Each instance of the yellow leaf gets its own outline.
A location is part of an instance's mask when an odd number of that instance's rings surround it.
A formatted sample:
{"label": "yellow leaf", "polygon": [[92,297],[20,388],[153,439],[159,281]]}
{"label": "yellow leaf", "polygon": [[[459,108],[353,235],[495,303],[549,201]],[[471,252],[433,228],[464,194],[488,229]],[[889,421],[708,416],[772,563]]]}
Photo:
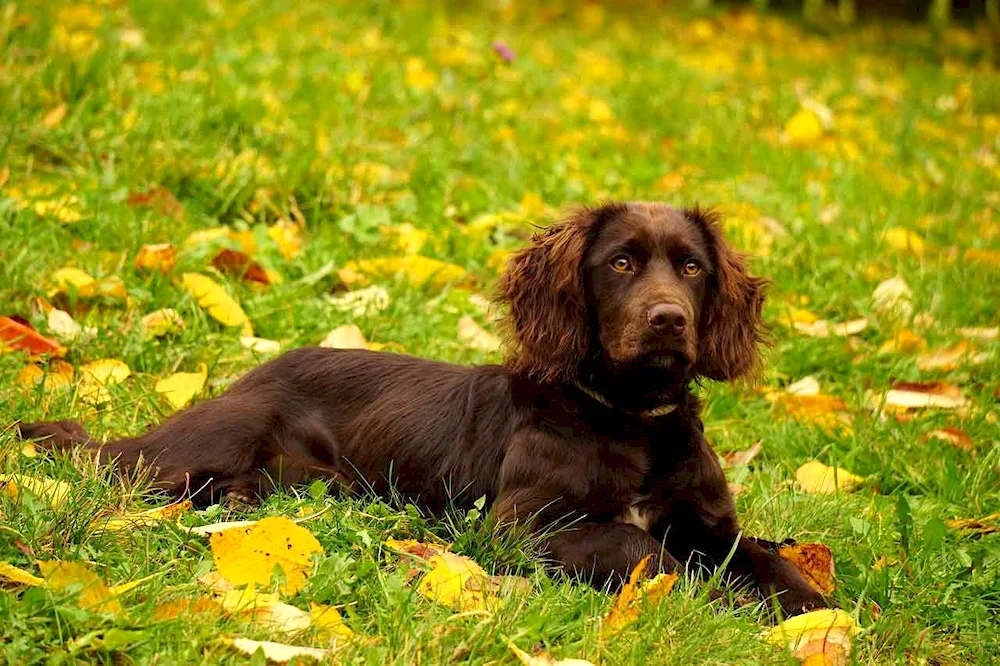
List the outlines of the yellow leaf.
{"label": "yellow leaf", "polygon": [[799,109],[786,123],[784,127],[784,134],[789,143],[798,146],[813,144],[823,137],[824,133],[823,123],[817,114],[807,109]]}
{"label": "yellow leaf", "polygon": [[795,657],[804,660],[820,654],[834,664],[845,664],[850,651],[850,639],[859,632],[859,628],[851,617],[845,611],[838,609],[822,609],[790,618],[766,632],[764,636],[766,641],[774,645],[789,649]]}
{"label": "yellow leaf", "polygon": [[524,666],[595,666],[592,662],[580,659],[565,659],[557,660],[544,653],[540,653],[533,655],[527,653],[521,650],[508,640],[507,642],[508,646]]}
{"label": "yellow leaf", "polygon": [[164,522],[175,520],[191,509],[192,503],[189,499],[181,502],[138,512],[111,517],[101,522],[96,521],[93,525],[95,533],[122,531],[151,526]]}
{"label": "yellow leaf", "polygon": [[176,260],[176,252],[173,246],[169,243],[162,243],[160,244],[151,244],[143,245],[138,254],[135,260],[135,265],[137,269],[144,270],[156,270],[166,274],[174,265]]}
{"label": "yellow leaf", "polygon": [[244,638],[235,638],[228,642],[242,653],[253,656],[259,650],[269,662],[280,663],[287,663],[294,659],[312,659],[318,661],[324,661],[330,654],[329,650],[292,645],[268,641],[256,641]]}
{"label": "yellow leaf", "polygon": [[4,562],[0,562],[0,580],[7,581],[23,585],[35,586],[39,586],[43,585],[45,581],[41,578],[35,576],[26,571]]}
{"label": "yellow leaf", "polygon": [[955,519],[946,521],[946,524],[949,528],[958,530],[963,532],[982,535],[1000,532],[1000,512],[976,519]]}
{"label": "yellow leaf", "polygon": [[467,272],[459,266],[419,255],[411,255],[399,258],[385,258],[363,259],[346,263],[338,272],[341,281],[349,286],[367,282],[366,276],[391,277],[398,274],[403,274],[415,285],[429,284],[436,287],[444,287],[451,283],[463,283],[469,280]]}
{"label": "yellow leaf", "polygon": [[817,461],[811,461],[800,466],[796,472],[796,479],[800,487],[806,492],[812,494],[830,494],[838,492],[851,492],[863,482],[864,478],[853,474],[841,468],[830,467]]}
{"label": "yellow leaf", "polygon": [[417,589],[424,596],[436,602],[458,611],[487,610],[487,598],[484,592],[489,576],[477,563],[469,558],[446,551],[430,557],[427,561],[432,568],[421,578]]}
{"label": "yellow leaf", "polygon": [[98,284],[96,280],[83,270],[73,267],[65,267],[57,270],[49,276],[49,281],[53,284],[53,288],[48,292],[50,297],[63,293],[75,292],[79,297],[89,297],[98,294]]}
{"label": "yellow leaf", "polygon": [[389,227],[385,230],[395,247],[399,248],[405,255],[416,255],[427,241],[428,235],[426,231],[419,229],[408,223],[398,225]]}
{"label": "yellow leaf", "polygon": [[546,210],[544,199],[538,193],[530,191],[526,191],[522,197],[520,204],[521,213],[526,218],[532,219],[540,217],[544,215]]}
{"label": "yellow leaf", "polygon": [[294,594],[304,586],[314,553],[322,553],[323,549],[311,532],[284,517],[268,517],[249,527],[231,529],[211,535],[211,549],[218,571],[233,585],[251,584],[269,586],[275,566],[280,566],[285,579],[280,588],[284,594]]}
{"label": "yellow leaf", "polygon": [[155,385],[154,390],[158,393],[162,394],[175,409],[180,409],[188,405],[196,395],[200,393],[204,386],[207,378],[207,366],[202,362],[197,372],[179,372],[158,380]]}
{"label": "yellow leaf", "polygon": [[974,248],[968,248],[965,253],[966,260],[994,267],[1000,266],[1000,251]]}
{"label": "yellow leaf", "polygon": [[101,404],[111,400],[111,395],[107,387],[120,383],[130,376],[131,372],[128,366],[122,361],[111,359],[101,359],[84,365],[79,368],[81,380],[79,388],[79,393],[82,400],[91,404]]}
{"label": "yellow leaf", "polygon": [[254,520],[245,520],[243,521],[229,521],[194,527],[182,527],[181,529],[200,536],[208,536],[229,530],[236,529],[244,529],[256,525],[258,521]]}
{"label": "yellow leaf", "polygon": [[275,242],[278,247],[279,251],[286,260],[294,259],[301,251],[302,246],[301,231],[301,227],[287,220],[282,219],[277,222],[268,228],[268,236]]}
{"label": "yellow leaf", "polygon": [[0,489],[13,499],[17,499],[21,491],[25,490],[37,496],[53,507],[61,505],[69,496],[72,491],[72,486],[64,481],[51,479],[44,477],[35,477],[17,474],[0,474]]}
{"label": "yellow leaf", "polygon": [[908,354],[925,349],[927,345],[924,339],[907,329],[902,329],[895,333],[892,339],[885,341],[879,348],[877,353],[880,355],[885,354]]}
{"label": "yellow leaf", "polygon": [[183,273],[182,282],[185,288],[210,315],[222,324],[232,327],[241,327],[241,332],[246,335],[252,335],[252,328],[248,318],[237,301],[230,296],[222,286],[207,276],[195,273]]}
{"label": "yellow leaf", "polygon": [[261,354],[273,354],[280,351],[281,346],[278,341],[250,336],[241,336],[240,339],[241,346],[254,352]]}
{"label": "yellow leaf", "polygon": [[44,371],[37,365],[32,364],[24,367],[18,373],[16,377],[17,382],[28,388],[32,388],[43,382],[47,389],[61,389],[70,385],[74,379],[75,370],[71,364],[60,359],[52,359],[48,365],[48,370]]}
{"label": "yellow leaf", "polygon": [[647,554],[632,570],[629,580],[620,592],[611,610],[604,621],[603,634],[608,635],[617,634],[626,626],[639,618],[643,606],[657,603],[670,594],[679,577],[678,574],[659,574],[639,585],[639,579],[647,575],[647,569],[651,556]]}
{"label": "yellow leaf", "polygon": [[55,590],[79,589],[78,604],[81,608],[93,610],[97,612],[109,612],[115,614],[122,613],[121,604],[108,587],[90,568],[85,562],[38,561],[38,566],[44,577],[46,587]]}
{"label": "yellow leaf", "polygon": [[142,317],[141,323],[144,333],[147,338],[156,338],[184,329],[184,322],[180,315],[174,310],[170,308],[164,308],[152,312]]}
{"label": "yellow leaf", "polygon": [[850,428],[851,414],[847,405],[844,401],[837,397],[823,394],[795,393],[783,392],[768,395],[768,399],[784,412],[797,421],[812,423],[829,432],[844,428]]}
{"label": "yellow leaf", "polygon": [[405,63],[405,80],[407,86],[416,91],[422,92],[432,88],[438,83],[438,75],[436,71],[428,70],[422,59],[415,57],[409,57]]}
{"label": "yellow leaf", "polygon": [[369,349],[370,346],[359,327],[352,324],[338,326],[330,332],[319,345],[320,347],[342,349]]}
{"label": "yellow leaf", "polygon": [[145,577],[115,586],[111,586],[109,589],[113,597],[119,597],[148,582],[163,575],[162,573],[156,573]]}
{"label": "yellow leaf", "polygon": [[320,633],[327,636],[333,640],[349,640],[354,637],[354,632],[345,624],[343,619],[337,609],[329,606],[321,605],[310,603],[310,609],[309,613],[311,626],[316,628]]}
{"label": "yellow leaf", "polygon": [[226,227],[214,227],[193,232],[185,239],[184,245],[188,247],[195,247],[199,245],[210,243],[215,241],[234,238],[234,232]]}
{"label": "yellow leaf", "polygon": [[60,124],[67,114],[68,108],[66,104],[60,104],[46,113],[41,122],[42,126],[48,129],[52,129]]}
{"label": "yellow leaf", "polygon": [[884,237],[885,242],[893,249],[899,252],[907,252],[919,257],[924,255],[925,247],[925,241],[919,234],[901,227],[893,227],[886,230]]}
{"label": "yellow leaf", "polygon": [[501,347],[502,343],[500,339],[496,336],[483,329],[472,317],[466,315],[460,318],[458,325],[458,339],[470,348],[488,352],[497,352]]}

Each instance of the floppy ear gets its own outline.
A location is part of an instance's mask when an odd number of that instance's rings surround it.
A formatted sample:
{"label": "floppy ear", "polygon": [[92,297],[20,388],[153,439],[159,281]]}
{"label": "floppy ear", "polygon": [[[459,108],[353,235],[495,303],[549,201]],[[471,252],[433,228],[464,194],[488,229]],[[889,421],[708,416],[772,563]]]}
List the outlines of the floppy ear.
{"label": "floppy ear", "polygon": [[714,266],[712,277],[713,283],[708,295],[709,301],[703,312],[699,337],[698,357],[695,364],[695,374],[715,380],[726,381],[757,372],[761,363],[759,346],[764,343],[765,328],[762,319],[762,308],[768,283],[766,279],[749,275],[745,257],[731,248],[724,240],[717,213],[696,208],[684,210],[686,216],[701,230],[709,246]]}
{"label": "floppy ear", "polygon": [[532,238],[532,244],[512,257],[500,282],[499,299],[509,306],[506,327],[515,348],[507,363],[509,370],[545,382],[574,380],[590,348],[591,336],[587,308],[582,264],[597,228],[602,221],[618,209],[614,206],[607,206],[596,210],[580,209],[561,222],[552,225]]}

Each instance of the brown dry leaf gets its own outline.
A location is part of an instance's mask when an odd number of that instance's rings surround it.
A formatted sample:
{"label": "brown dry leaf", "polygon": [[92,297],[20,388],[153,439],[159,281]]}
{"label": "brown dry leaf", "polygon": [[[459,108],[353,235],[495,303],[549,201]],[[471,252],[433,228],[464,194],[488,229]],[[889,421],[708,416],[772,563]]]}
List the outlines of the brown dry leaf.
{"label": "brown dry leaf", "polygon": [[822,609],[790,618],[766,632],[764,636],[766,641],[774,645],[789,649],[793,655],[804,662],[810,659],[812,664],[823,664],[829,666],[846,666],[851,649],[850,640],[860,631],[853,619],[841,609]]}
{"label": "brown dry leaf", "polygon": [[170,308],[164,308],[152,312],[142,317],[141,324],[144,334],[148,338],[155,338],[164,336],[168,334],[180,331],[185,327],[184,322],[180,315],[174,310]]}
{"label": "brown dry leaf", "polygon": [[799,486],[806,492],[812,494],[831,494],[837,492],[851,492],[864,482],[864,478],[851,473],[839,467],[830,467],[817,461],[810,461],[799,467],[796,472],[796,479]]}
{"label": "brown dry leaf", "polygon": [[259,521],[252,526],[232,529],[210,535],[213,558],[220,573],[233,585],[249,584],[266,586],[270,585],[275,566],[280,566],[286,579],[279,587],[284,594],[294,594],[304,586],[311,566],[313,554],[324,552],[322,547],[310,531],[283,517],[270,517]]}
{"label": "brown dry leaf", "polygon": [[927,434],[926,438],[938,439],[964,451],[972,451],[974,448],[974,441],[965,433],[957,428],[949,427],[934,430]]}
{"label": "brown dry leaf", "polygon": [[724,456],[724,466],[728,468],[747,465],[756,458],[762,449],[762,441],[759,440],[749,448],[745,450],[726,453]]}
{"label": "brown dry leaf", "polygon": [[93,521],[92,526],[94,533],[101,533],[121,531],[153,526],[165,522],[173,522],[190,510],[193,504],[189,499],[179,502],[147,510],[110,517],[101,521]]}
{"label": "brown dry leaf", "polygon": [[945,521],[948,527],[965,533],[981,535],[990,534],[1000,532],[1000,512],[980,518],[962,519],[956,519]]}
{"label": "brown dry leaf", "polygon": [[527,653],[521,650],[508,640],[507,645],[524,666],[595,666],[592,662],[586,660],[570,658],[557,660],[545,653],[537,653],[533,655]]}
{"label": "brown dry leaf", "polygon": [[360,328],[352,323],[334,328],[319,344],[320,347],[340,349],[369,349],[370,345],[364,336]]}
{"label": "brown dry leaf", "polygon": [[467,315],[460,318],[458,325],[458,339],[470,348],[488,352],[496,352],[501,348],[502,344],[500,338],[482,328],[472,317]]}
{"label": "brown dry leaf", "polygon": [[130,194],[125,203],[132,207],[146,207],[151,208],[162,215],[178,219],[182,218],[184,211],[182,205],[168,189],[158,186],[144,192],[138,192]]}
{"label": "brown dry leaf", "polygon": [[0,352],[10,350],[26,351],[32,355],[50,354],[56,356],[64,356],[67,350],[56,340],[43,336],[27,324],[5,316],[0,316]]}
{"label": "brown dry leaf", "polygon": [[24,570],[4,562],[0,562],[0,582],[8,582],[22,585],[35,586],[40,586],[44,584],[44,579],[38,577]]}
{"label": "brown dry leaf", "polygon": [[174,408],[178,410],[187,406],[203,389],[207,379],[207,365],[200,363],[197,372],[178,372],[158,380],[153,388],[155,392],[163,395]]}
{"label": "brown dry leaf", "polygon": [[972,364],[980,364],[988,359],[990,355],[983,353],[974,353],[970,344],[966,341],[962,341],[954,345],[923,354],[917,357],[917,367],[922,371],[939,371],[948,372],[954,370],[964,363]]}
{"label": "brown dry leaf", "polygon": [[913,409],[931,408],[948,409],[960,409],[968,406],[971,402],[962,395],[959,388],[941,381],[927,382],[904,382],[896,381],[884,395],[873,394],[869,401],[872,408],[876,409],[884,402],[885,407],[894,411],[905,411]]}
{"label": "brown dry leaf", "polygon": [[186,273],[181,277],[184,288],[192,294],[202,308],[207,310],[210,315],[222,324],[232,327],[240,327],[242,335],[253,336],[252,325],[238,302],[229,295],[222,286],[207,276],[195,273]]}
{"label": "brown dry leaf", "polygon": [[212,260],[212,265],[222,273],[240,278],[244,280],[265,285],[271,284],[271,279],[267,271],[245,253],[223,247]]}
{"label": "brown dry leaf", "polygon": [[778,552],[780,556],[789,561],[801,572],[808,582],[823,594],[831,594],[835,589],[835,568],[833,554],[829,547],[818,543],[800,544],[781,547]]}
{"label": "brown dry leaf", "polygon": [[242,653],[253,656],[259,649],[269,663],[287,663],[295,659],[310,659],[322,662],[331,654],[330,650],[299,646],[267,641],[257,641],[244,638],[236,638],[232,639],[226,639],[229,644]]}
{"label": "brown dry leaf", "polygon": [[0,491],[16,500],[22,490],[32,493],[53,507],[59,506],[69,497],[73,487],[65,481],[50,479],[46,477],[36,477],[20,474],[0,474]]}
{"label": "brown dry leaf", "polygon": [[413,285],[428,285],[440,288],[453,283],[463,285],[472,280],[467,272],[459,266],[419,255],[409,255],[402,257],[377,258],[350,261],[337,271],[339,278],[345,285],[366,284],[370,277],[390,278],[398,274],[405,276]]}
{"label": "brown dry leaf", "polygon": [[176,260],[176,251],[172,244],[168,243],[161,243],[159,244],[149,244],[143,245],[135,259],[135,265],[137,269],[142,270],[158,271],[162,273],[166,273],[174,267]]}
{"label": "brown dry leaf", "polygon": [[602,632],[605,636],[619,633],[624,627],[638,619],[643,607],[655,604],[668,596],[679,578],[678,574],[667,574],[661,573],[639,584],[639,579],[647,576],[647,569],[651,556],[646,554],[632,570],[629,580],[619,594],[611,610],[604,620]]}
{"label": "brown dry leaf", "polygon": [[112,397],[107,387],[120,383],[132,374],[129,368],[123,361],[112,359],[102,359],[80,366],[79,373],[81,379],[79,387],[79,394],[82,400],[94,405],[109,402]]}
{"label": "brown dry leaf", "polygon": [[119,601],[111,590],[85,562],[38,561],[38,566],[44,577],[46,587],[55,590],[60,590],[82,586],[79,592],[77,603],[81,608],[93,610],[97,612],[121,613],[123,609]]}

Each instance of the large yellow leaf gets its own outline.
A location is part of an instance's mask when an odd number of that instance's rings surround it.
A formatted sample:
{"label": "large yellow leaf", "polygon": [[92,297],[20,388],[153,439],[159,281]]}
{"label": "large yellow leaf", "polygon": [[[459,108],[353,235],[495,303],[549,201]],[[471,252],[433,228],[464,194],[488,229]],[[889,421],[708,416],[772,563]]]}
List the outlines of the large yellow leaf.
{"label": "large yellow leaf", "polygon": [[268,662],[287,663],[294,659],[311,659],[322,662],[331,654],[329,650],[286,644],[268,641],[257,641],[244,638],[235,638],[228,641],[232,646],[243,653],[252,656],[260,650]]}
{"label": "large yellow leaf", "polygon": [[79,368],[79,374],[81,378],[79,393],[82,400],[91,404],[103,404],[112,399],[107,387],[120,383],[130,376],[131,372],[128,366],[123,361],[112,359],[101,359],[84,365]]}
{"label": "large yellow leaf", "polygon": [[237,586],[248,584],[266,586],[270,585],[275,566],[280,566],[286,580],[279,586],[283,593],[294,594],[304,586],[312,563],[312,556],[324,550],[311,532],[284,517],[268,517],[248,527],[230,529],[211,535],[211,550],[218,570],[229,582]]}
{"label": "large yellow leaf", "polygon": [[[838,609],[822,609],[790,618],[765,633],[765,640],[771,644],[789,649],[793,655],[803,661],[813,659],[810,663],[843,665],[847,663],[847,659],[851,649],[850,639],[858,633],[859,629],[853,619],[845,611]],[[822,656],[818,659],[814,658],[818,655]]]}
{"label": "large yellow leaf", "polygon": [[252,325],[238,302],[229,295],[222,286],[207,276],[195,273],[183,273],[182,282],[185,288],[210,315],[225,326],[240,327],[243,335],[253,335]]}
{"label": "large yellow leaf", "polygon": [[200,393],[204,386],[207,378],[207,366],[202,362],[197,372],[179,372],[160,379],[156,383],[154,389],[157,393],[162,394],[175,409],[180,409],[188,405],[194,397]]}
{"label": "large yellow leaf", "polygon": [[367,283],[369,277],[389,278],[399,274],[406,276],[409,281],[416,285],[430,284],[435,287],[442,287],[452,283],[463,283],[469,280],[468,273],[459,266],[419,255],[409,255],[402,257],[396,257],[365,259],[347,262],[338,272],[339,279],[349,286]]}
{"label": "large yellow leaf", "polygon": [[65,590],[69,588],[79,588],[78,605],[82,608],[101,612],[122,613],[122,606],[111,590],[97,574],[91,570],[88,564],[81,562],[39,561],[38,566],[44,577],[46,587],[55,590]]}
{"label": "large yellow leaf", "polygon": [[651,555],[646,555],[632,570],[629,580],[620,592],[611,610],[604,621],[603,632],[606,636],[619,633],[624,627],[638,619],[644,606],[649,607],[654,605],[670,594],[680,575],[672,573],[668,574],[661,573],[640,583],[640,579],[646,577],[646,572]]}
{"label": "large yellow leaf", "polygon": [[26,571],[4,562],[0,562],[0,581],[8,581],[22,585],[37,586],[43,585],[45,581],[41,578],[35,576]]}
{"label": "large yellow leaf", "polygon": [[831,494],[837,492],[849,492],[855,489],[863,482],[864,478],[851,473],[844,469],[831,467],[817,461],[811,461],[800,466],[796,472],[796,479],[799,485],[805,492],[815,494]]}
{"label": "large yellow leaf", "polygon": [[49,276],[49,281],[53,285],[49,292],[50,297],[60,293],[74,292],[81,297],[89,297],[98,294],[98,285],[97,280],[83,270],[73,267],[65,267],[57,270]]}
{"label": "large yellow leaf", "polygon": [[16,500],[21,491],[25,490],[37,496],[54,507],[61,505],[69,496],[72,491],[72,486],[64,481],[18,474],[0,474],[0,490]]}

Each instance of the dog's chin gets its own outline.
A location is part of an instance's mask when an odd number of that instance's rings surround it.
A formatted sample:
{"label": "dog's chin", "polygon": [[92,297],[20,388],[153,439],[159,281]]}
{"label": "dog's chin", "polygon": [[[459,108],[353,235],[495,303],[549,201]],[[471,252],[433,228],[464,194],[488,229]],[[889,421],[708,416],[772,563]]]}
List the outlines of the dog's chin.
{"label": "dog's chin", "polygon": [[627,349],[611,356],[614,364],[621,369],[655,371],[678,375],[685,374],[693,364],[694,360],[693,355],[685,349],[665,348],[646,349],[640,348]]}

